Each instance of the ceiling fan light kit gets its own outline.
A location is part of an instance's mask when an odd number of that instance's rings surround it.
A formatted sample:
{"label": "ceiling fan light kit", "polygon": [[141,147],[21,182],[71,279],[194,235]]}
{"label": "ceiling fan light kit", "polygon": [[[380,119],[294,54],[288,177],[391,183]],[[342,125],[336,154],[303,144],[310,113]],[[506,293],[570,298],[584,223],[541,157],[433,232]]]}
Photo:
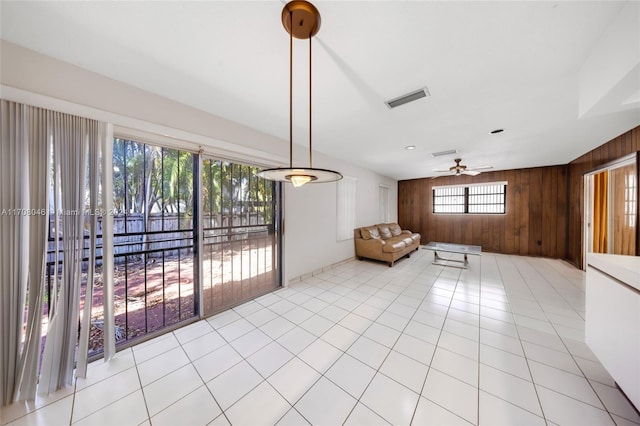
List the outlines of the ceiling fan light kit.
{"label": "ceiling fan light kit", "polygon": [[482,172],[479,170],[491,169],[493,166],[482,166],[471,168],[469,168],[465,165],[461,164],[462,159],[458,158],[454,160],[456,164],[447,170],[441,170],[435,169],[434,172],[444,173],[448,173],[452,174],[456,176],[465,175],[476,176]]}
{"label": "ceiling fan light kit", "polygon": [[[289,86],[290,90],[289,97],[289,168],[276,168],[264,169],[256,174],[265,179],[292,183],[294,187],[299,187],[307,183],[320,183],[337,181],[343,178],[342,174],[332,170],[313,168],[312,157],[312,126],[311,122],[312,116],[312,62],[311,39],[320,29],[321,20],[319,12],[314,5],[304,0],[293,0],[284,6],[281,17],[283,26],[289,34],[290,44],[289,61]],[[309,167],[293,167],[293,41],[294,37],[298,39],[309,39]]]}

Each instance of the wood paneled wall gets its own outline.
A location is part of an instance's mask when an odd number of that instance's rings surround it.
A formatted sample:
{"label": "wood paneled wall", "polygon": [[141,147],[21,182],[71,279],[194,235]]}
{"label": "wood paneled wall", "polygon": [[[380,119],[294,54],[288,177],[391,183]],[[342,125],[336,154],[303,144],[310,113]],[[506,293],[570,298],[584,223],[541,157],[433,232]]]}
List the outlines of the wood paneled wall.
{"label": "wood paneled wall", "polygon": [[[433,179],[417,179],[398,182],[398,219],[401,226],[422,233],[422,244],[431,241],[440,241],[464,244],[480,245],[484,251],[524,255],[554,257],[563,257],[566,249],[566,227],[568,166],[552,166],[508,171],[485,172],[475,177],[467,176],[446,176]],[[433,214],[432,186],[468,183],[491,182],[507,180],[506,213],[499,215],[453,215]]]}
{"label": "wood paneled wall", "polygon": [[[627,155],[640,151],[640,125],[572,161],[569,165],[569,183],[568,235],[565,259],[578,267],[582,267],[582,247],[584,215],[584,190],[583,175],[588,172],[593,171],[604,165]],[[636,226],[636,244],[640,243],[639,230]],[[636,253],[640,253],[640,247],[636,246]]]}
{"label": "wood paneled wall", "polygon": [[[582,266],[583,208],[583,174],[627,155],[640,152],[640,125],[574,160],[567,165],[482,173],[479,177],[453,176],[398,181],[398,220],[401,226],[421,233],[423,245],[430,241],[442,241],[466,244],[481,245],[484,251],[524,255],[564,258],[578,267]],[[503,215],[433,215],[432,210],[432,186],[466,183],[490,182],[507,180],[507,212]],[[636,226],[636,253],[640,253],[640,227]],[[640,161],[637,162],[637,176],[640,176]],[[640,200],[640,187],[636,199]]]}

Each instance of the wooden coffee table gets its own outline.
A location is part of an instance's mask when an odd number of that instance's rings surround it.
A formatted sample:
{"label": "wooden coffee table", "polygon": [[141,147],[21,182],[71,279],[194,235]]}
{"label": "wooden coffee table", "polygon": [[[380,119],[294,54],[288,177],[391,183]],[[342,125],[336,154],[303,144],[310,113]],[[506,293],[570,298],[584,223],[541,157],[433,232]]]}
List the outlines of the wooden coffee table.
{"label": "wooden coffee table", "polygon": [[[468,259],[468,255],[481,255],[481,246],[445,243],[441,242],[430,242],[422,248],[434,251],[434,260],[431,264],[462,268],[467,269],[469,264]],[[464,256],[464,260],[449,259],[440,257],[438,252],[445,253],[461,254]],[[448,262],[453,262],[462,263],[462,265],[451,264]]]}

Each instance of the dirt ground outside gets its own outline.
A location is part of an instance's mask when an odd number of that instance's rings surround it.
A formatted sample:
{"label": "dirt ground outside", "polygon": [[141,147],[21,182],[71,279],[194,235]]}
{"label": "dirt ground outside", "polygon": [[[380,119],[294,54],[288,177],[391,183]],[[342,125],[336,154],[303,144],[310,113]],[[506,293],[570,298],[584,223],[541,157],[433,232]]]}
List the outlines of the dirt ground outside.
{"label": "dirt ground outside", "polygon": [[[116,344],[136,339],[197,316],[194,283],[194,254],[183,254],[179,256],[167,257],[144,262],[139,259],[116,265],[114,272],[114,310],[116,330]],[[203,314],[207,316],[276,288],[278,275],[273,263],[271,246],[264,247],[250,242],[238,242],[234,248],[220,252],[205,253],[203,261]],[[92,317],[88,355],[93,356],[102,352],[103,338],[103,293],[101,268],[98,269],[94,287]]]}

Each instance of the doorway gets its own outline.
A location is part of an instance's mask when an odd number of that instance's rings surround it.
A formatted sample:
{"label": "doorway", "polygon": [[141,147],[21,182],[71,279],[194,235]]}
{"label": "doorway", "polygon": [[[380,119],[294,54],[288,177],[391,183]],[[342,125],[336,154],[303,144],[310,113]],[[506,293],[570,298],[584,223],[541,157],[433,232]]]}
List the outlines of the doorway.
{"label": "doorway", "polygon": [[586,265],[587,253],[603,253],[636,256],[637,194],[638,179],[636,170],[636,155],[634,154],[590,173],[584,175],[585,203],[584,226],[583,269]]}
{"label": "doorway", "polygon": [[280,256],[281,248],[281,214],[279,198],[280,184],[257,177],[258,167],[203,157],[202,178],[203,268],[202,272],[203,316],[207,317],[274,290],[280,286],[281,280]]}

